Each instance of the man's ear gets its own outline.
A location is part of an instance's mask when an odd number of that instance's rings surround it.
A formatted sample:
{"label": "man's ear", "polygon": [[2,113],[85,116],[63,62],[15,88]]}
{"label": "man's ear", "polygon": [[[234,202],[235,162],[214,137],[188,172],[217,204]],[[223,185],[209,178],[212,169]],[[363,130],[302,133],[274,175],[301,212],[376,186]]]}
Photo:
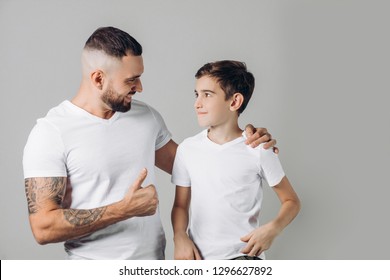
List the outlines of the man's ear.
{"label": "man's ear", "polygon": [[244,99],[243,95],[240,93],[235,93],[231,99],[230,108],[231,111],[236,111],[240,108],[243,103]]}
{"label": "man's ear", "polygon": [[92,72],[90,76],[92,84],[98,89],[101,90],[103,89],[104,81],[104,75],[103,71],[100,70],[96,70]]}

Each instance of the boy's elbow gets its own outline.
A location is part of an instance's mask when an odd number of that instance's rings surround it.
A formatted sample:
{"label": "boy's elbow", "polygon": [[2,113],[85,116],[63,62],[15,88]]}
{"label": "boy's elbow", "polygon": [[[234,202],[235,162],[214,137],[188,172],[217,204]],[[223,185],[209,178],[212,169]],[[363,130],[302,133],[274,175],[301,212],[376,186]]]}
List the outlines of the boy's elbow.
{"label": "boy's elbow", "polygon": [[299,198],[297,197],[294,201],[295,206],[296,210],[296,215],[300,212],[301,208],[301,202]]}

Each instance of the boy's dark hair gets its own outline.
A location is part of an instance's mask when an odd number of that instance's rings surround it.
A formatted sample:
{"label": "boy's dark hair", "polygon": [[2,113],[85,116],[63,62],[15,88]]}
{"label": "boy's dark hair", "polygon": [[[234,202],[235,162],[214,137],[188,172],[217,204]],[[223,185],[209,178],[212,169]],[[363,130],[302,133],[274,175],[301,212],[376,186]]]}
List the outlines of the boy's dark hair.
{"label": "boy's dark hair", "polygon": [[216,79],[219,84],[221,88],[225,93],[225,101],[232,97],[236,93],[241,93],[244,98],[243,104],[241,106],[238,110],[238,114],[241,114],[245,109],[251,97],[254,90],[255,84],[255,80],[253,75],[248,71],[245,63],[237,61],[227,60],[220,61],[212,62],[206,64],[199,69],[195,75],[196,78],[198,79],[204,76],[208,76]]}
{"label": "boy's dark hair", "polygon": [[121,58],[125,56],[129,53],[134,56],[138,56],[142,54],[142,46],[131,36],[127,33],[117,28],[113,27],[100,27],[89,37],[85,44],[84,49],[91,50],[99,50],[105,52],[107,55],[112,56],[117,58]]}

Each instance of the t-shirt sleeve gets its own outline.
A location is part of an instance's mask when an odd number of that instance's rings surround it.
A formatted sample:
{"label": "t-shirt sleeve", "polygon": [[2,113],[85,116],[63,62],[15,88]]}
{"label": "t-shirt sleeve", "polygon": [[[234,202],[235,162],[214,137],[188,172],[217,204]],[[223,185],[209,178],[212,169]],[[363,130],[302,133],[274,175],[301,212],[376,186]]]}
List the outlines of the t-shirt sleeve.
{"label": "t-shirt sleeve", "polygon": [[65,155],[64,146],[59,131],[45,119],[40,119],[31,131],[24,149],[23,158],[23,162],[24,178],[41,177],[66,177],[67,175],[65,160]]}
{"label": "t-shirt sleeve", "polygon": [[157,123],[158,127],[158,133],[156,139],[155,146],[155,150],[157,150],[164,146],[164,145],[168,143],[172,136],[167,127],[160,113],[158,112],[153,108],[149,106],[150,109]]}
{"label": "t-shirt sleeve", "polygon": [[276,186],[282,180],[285,175],[285,174],[278,156],[276,153],[274,153],[272,149],[264,149],[261,144],[259,148],[260,153],[261,175],[267,182],[270,187]]}
{"label": "t-shirt sleeve", "polygon": [[189,174],[185,164],[184,157],[183,152],[184,154],[183,146],[179,144],[176,154],[173,167],[171,181],[173,184],[185,187],[189,187],[191,186],[191,182]]}

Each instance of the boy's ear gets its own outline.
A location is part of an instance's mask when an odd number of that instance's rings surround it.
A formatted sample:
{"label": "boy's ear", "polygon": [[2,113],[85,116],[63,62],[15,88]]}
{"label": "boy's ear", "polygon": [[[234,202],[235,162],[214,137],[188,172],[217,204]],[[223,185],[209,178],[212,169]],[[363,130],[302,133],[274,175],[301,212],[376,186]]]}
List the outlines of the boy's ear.
{"label": "boy's ear", "polygon": [[93,85],[100,90],[104,89],[103,88],[104,82],[104,76],[105,76],[103,71],[101,70],[96,70],[92,72],[91,73],[90,77]]}
{"label": "boy's ear", "polygon": [[236,111],[240,108],[243,103],[244,99],[243,95],[240,93],[235,93],[231,99],[230,108],[231,111]]}

